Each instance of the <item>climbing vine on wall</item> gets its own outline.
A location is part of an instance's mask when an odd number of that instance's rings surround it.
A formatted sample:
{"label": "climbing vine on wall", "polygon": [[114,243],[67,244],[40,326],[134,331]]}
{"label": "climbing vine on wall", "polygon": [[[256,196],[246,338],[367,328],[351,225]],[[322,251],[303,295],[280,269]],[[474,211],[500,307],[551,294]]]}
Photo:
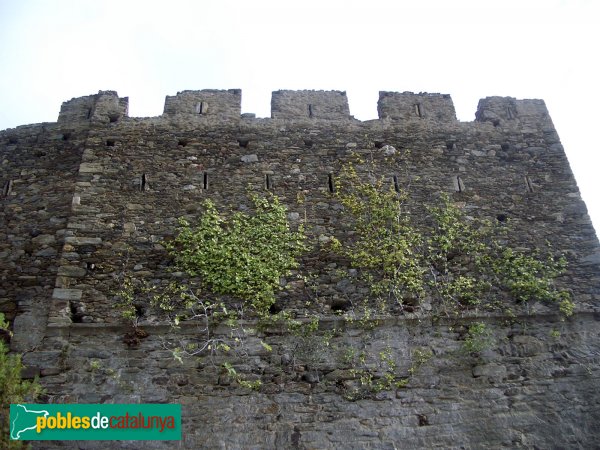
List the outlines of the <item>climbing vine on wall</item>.
{"label": "climbing vine on wall", "polygon": [[[344,207],[344,213],[353,231],[347,240],[332,239],[328,247],[333,253],[348,259],[350,270],[358,270],[358,277],[347,277],[369,286],[372,303],[382,312],[388,313],[408,307],[414,311],[415,300],[429,302],[434,314],[456,317],[469,310],[497,311],[508,312],[514,304],[504,301],[509,296],[518,303],[540,301],[557,304],[561,313],[566,316],[572,314],[573,306],[569,293],[556,287],[555,280],[566,268],[566,259],[549,254],[543,257],[535,253],[525,253],[507,246],[508,226],[468,217],[450,199],[448,195],[442,194],[435,205],[427,207],[428,223],[419,223],[412,217],[408,204],[409,191],[392,185],[385,177],[375,175],[377,168],[374,162],[358,158],[354,162],[346,163],[336,179],[335,196]],[[361,168],[362,176],[355,170],[358,164]]]}
{"label": "climbing vine on wall", "polygon": [[280,288],[280,279],[299,266],[298,257],[306,250],[304,233],[302,227],[296,231],[290,229],[286,215],[286,209],[275,195],[267,198],[250,194],[255,210],[253,214],[237,212],[227,217],[218,212],[213,202],[209,200],[204,202],[204,211],[197,225],[192,225],[184,219],[180,219],[179,233],[168,249],[175,260],[176,265],[184,270],[190,277],[198,276],[203,287],[218,295],[229,295],[242,299],[250,305],[260,314],[265,314],[275,300],[275,294]]}
{"label": "climbing vine on wall", "polygon": [[[164,344],[180,362],[184,356],[207,357],[222,369],[224,375],[246,388],[260,389],[260,376],[242,372],[240,362],[250,356],[248,342],[258,342],[265,352],[272,352],[272,347],[260,337],[279,332],[282,364],[303,368],[305,380],[320,382],[323,359],[343,355],[340,365],[346,369],[341,389],[347,399],[359,399],[404,386],[433,355],[429,348],[408,349],[409,361],[399,363],[392,347],[374,348],[368,337],[381,318],[426,309],[434,317],[459,318],[466,314],[482,312],[499,312],[510,315],[518,304],[541,301],[556,305],[564,317],[573,313],[573,304],[568,293],[556,287],[555,280],[566,268],[565,258],[524,252],[506,245],[509,226],[467,216],[447,195],[440,195],[431,206],[424,206],[425,220],[417,221],[411,213],[410,192],[377,175],[378,167],[372,161],[358,160],[344,165],[335,181],[333,197],[343,206],[345,230],[339,237],[330,239],[320,249],[346,261],[346,269],[336,269],[336,274],[366,288],[367,295],[343,314],[342,321],[365,331],[351,346],[336,338],[338,331],[320,327],[321,312],[317,311],[301,317],[285,307],[278,314],[270,314],[283,278],[299,267],[299,259],[308,249],[302,225],[295,231],[288,225],[286,209],[275,196],[262,197],[251,193],[253,212],[221,213],[210,199],[204,203],[204,210],[196,225],[180,218],[177,236],[165,246],[174,260],[174,270],[185,272],[190,282],[179,280],[160,286],[125,276],[120,294],[123,316],[133,321],[134,330],[138,330],[139,298],[145,298],[147,304],[168,318],[176,328],[184,320],[198,325],[195,337],[165,339]],[[491,331],[479,321],[467,330],[462,348],[465,354],[475,354],[494,344]],[[258,319],[257,329],[249,328],[248,318]]]}

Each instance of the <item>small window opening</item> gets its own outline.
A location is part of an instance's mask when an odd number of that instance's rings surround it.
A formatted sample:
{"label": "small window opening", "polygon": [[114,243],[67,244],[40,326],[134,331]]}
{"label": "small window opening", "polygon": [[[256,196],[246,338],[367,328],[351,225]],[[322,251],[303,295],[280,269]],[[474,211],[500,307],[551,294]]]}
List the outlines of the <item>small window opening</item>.
{"label": "small window opening", "polygon": [[208,174],[209,173],[205,172],[203,174],[203,189],[208,189]]}
{"label": "small window opening", "polygon": [[456,150],[456,143],[453,141],[448,141],[446,144],[446,146],[447,150],[451,151]]}
{"label": "small window opening", "polygon": [[394,190],[398,193],[400,192],[400,188],[397,175],[393,175],[393,180]]}
{"label": "small window opening", "polygon": [[498,127],[500,125],[500,121],[498,119],[494,119],[492,122],[492,123],[494,127]]}
{"label": "small window opening", "polygon": [[311,118],[313,118],[314,114],[313,106],[312,104],[308,104],[308,116]]}
{"label": "small window opening", "polygon": [[332,173],[328,174],[328,184],[329,192],[334,193],[335,191],[335,187]]}
{"label": "small window opening", "polygon": [[417,414],[418,421],[418,425],[421,426],[425,426],[429,425],[428,417],[426,415],[422,414]]}
{"label": "small window opening", "polygon": [[134,305],[135,311],[135,316],[138,318],[140,318],[144,316],[145,312],[145,310],[143,306],[141,305]]}
{"label": "small window opening", "polygon": [[461,177],[460,176],[456,176],[455,179],[455,191],[459,193],[463,192],[465,189],[463,181]]}
{"label": "small window opening", "polygon": [[147,178],[145,173],[143,173],[141,177],[140,184],[140,190],[143,191],[147,190]]}
{"label": "small window opening", "polygon": [[77,306],[74,302],[70,302],[69,307],[70,311],[71,321],[74,323],[81,323],[82,321],[83,316],[79,310],[78,310]]}
{"label": "small window opening", "polygon": [[94,263],[88,262],[86,262],[86,268],[88,271],[92,271],[95,270],[96,267]]}
{"label": "small window opening", "polygon": [[375,148],[380,149],[385,146],[385,143],[382,141],[375,141],[374,146],[375,144]]}
{"label": "small window opening", "polygon": [[304,145],[309,148],[313,146],[314,144],[312,140],[305,139],[304,141]]}
{"label": "small window opening", "polygon": [[265,186],[267,190],[271,190],[273,186],[272,184],[272,180],[269,174],[265,174]]}
{"label": "small window opening", "polygon": [[331,310],[335,313],[342,313],[351,310],[353,305],[351,301],[347,299],[337,298],[336,298],[332,300],[331,305]]}
{"label": "small window opening", "polygon": [[533,193],[534,191],[534,189],[532,181],[530,177],[529,176],[525,176],[525,180],[527,189],[528,192]]}
{"label": "small window opening", "polygon": [[178,146],[185,147],[187,145],[187,141],[183,139],[180,139],[178,142]]}
{"label": "small window opening", "polygon": [[120,116],[117,114],[113,114],[109,115],[109,121],[110,123],[114,123],[118,121]]}
{"label": "small window opening", "polygon": [[243,148],[247,148],[249,144],[249,140],[247,139],[238,139],[239,146]]}
{"label": "small window opening", "polygon": [[507,143],[503,143],[505,144],[501,144],[501,149],[504,151],[508,151],[510,149],[510,145]]}
{"label": "small window opening", "polygon": [[10,145],[14,145],[18,143],[18,141],[16,137],[9,137],[8,144]]}
{"label": "small window opening", "polygon": [[422,117],[422,108],[420,103],[418,103],[414,105],[414,111],[416,116],[421,117]]}
{"label": "small window opening", "polygon": [[106,146],[113,147],[115,146],[115,140],[106,140]]}
{"label": "small window opening", "polygon": [[496,217],[497,221],[501,223],[505,223],[507,219],[508,218],[506,214],[498,214]]}
{"label": "small window opening", "polygon": [[282,304],[278,302],[274,302],[269,308],[269,313],[273,315],[280,313],[284,309]]}
{"label": "small window opening", "polygon": [[63,133],[62,138],[63,141],[65,141],[69,140],[71,136],[70,137],[70,133]]}
{"label": "small window opening", "polygon": [[3,190],[2,192],[4,197],[6,197],[10,195],[12,191],[13,184],[13,180],[9,180],[4,183]]}

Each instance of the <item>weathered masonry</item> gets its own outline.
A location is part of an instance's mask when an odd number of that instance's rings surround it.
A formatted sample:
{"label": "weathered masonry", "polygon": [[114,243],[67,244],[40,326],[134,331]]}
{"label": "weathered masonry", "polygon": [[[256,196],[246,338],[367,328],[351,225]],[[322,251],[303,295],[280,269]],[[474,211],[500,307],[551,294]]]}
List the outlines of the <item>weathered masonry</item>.
{"label": "weathered masonry", "polygon": [[[544,101],[494,97],[480,100],[474,122],[458,122],[450,95],[380,92],[377,120],[361,122],[351,116],[345,91],[274,91],[270,119],[241,113],[241,90],[183,91],[166,99],[163,116],[151,118],[128,118],[128,100],[109,90],[63,103],[57,122],[27,125],[0,132],[0,308],[14,325],[13,350],[25,353],[26,377],[39,375],[49,402],[182,403],[184,438],[176,448],[588,448],[596,447],[600,441],[600,246]],[[577,308],[566,321],[540,302],[512,324],[505,327],[506,317],[480,317],[496,331],[496,345],[477,359],[457,358],[458,331],[419,310],[380,322],[374,329],[347,326],[334,340],[365,343],[373,353],[387,348],[407,371],[412,347],[428,348],[435,356],[404,388],[351,402],[336,393],[336,385],[348,375],[342,359],[328,358],[325,349],[313,348],[325,356],[314,363],[319,376],[311,377],[303,367],[285,368],[282,362],[291,350],[279,335],[264,336],[272,352],[251,341],[246,371],[261,378],[262,388],[256,393],[225,381],[220,368],[190,359],[179,362],[162,345],[168,326],[141,314],[140,321],[149,335],[133,348],[122,343],[126,326],[114,304],[119,276],[127,269],[140,279],[169,281],[173,277],[162,241],[173,236],[178,217],[198,217],[203,199],[211,198],[219,208],[246,210],[248,186],[275,193],[288,207],[292,226],[305,219],[313,240],[337,234],[344,225],[332,195],[332,178],[353,152],[384,162],[386,152],[410,150],[406,167],[383,166],[391,184],[410,187],[411,202],[424,204],[443,191],[472,215],[502,221],[509,217],[516,230],[511,239],[520,246],[534,249],[548,242],[569,260],[568,271],[558,280],[569,289]],[[333,327],[337,319],[331,308],[340,298],[359,299],[361,294],[331,272],[323,273],[317,251],[301,264],[317,275],[318,302],[312,304]],[[289,287],[280,297],[292,310],[304,307],[307,293],[300,280],[287,280]],[[43,442],[34,448],[72,448],[69,442]],[[143,448],[174,448],[172,443],[146,442]],[[101,442],[80,442],[78,448],[106,448]],[[179,332],[182,339],[196,330],[184,324]],[[138,448],[134,442],[110,444],[115,448]]]}

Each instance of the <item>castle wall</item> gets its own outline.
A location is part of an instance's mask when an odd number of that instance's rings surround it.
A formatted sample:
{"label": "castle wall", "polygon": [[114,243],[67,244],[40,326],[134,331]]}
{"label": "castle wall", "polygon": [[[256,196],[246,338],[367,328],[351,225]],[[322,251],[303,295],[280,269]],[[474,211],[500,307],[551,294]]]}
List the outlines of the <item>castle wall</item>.
{"label": "castle wall", "polygon": [[0,178],[2,185],[0,217],[0,309],[9,320],[15,320],[15,327],[26,331],[16,334],[12,342],[13,348],[22,351],[28,350],[40,343],[45,331],[50,296],[55,283],[58,259],[62,249],[62,243],[71,209],[72,198],[81,159],[82,147],[86,137],[86,132],[61,129],[53,123],[20,127],[0,134]]}
{"label": "castle wall", "polygon": [[[31,373],[41,373],[50,401],[89,402],[178,402],[184,405],[185,448],[333,448],[356,441],[356,448],[504,447],[589,446],[598,439],[598,402],[597,315],[600,287],[598,242],[554,127],[542,101],[491,97],[480,102],[474,123],[457,122],[450,97],[438,94],[381,93],[378,107],[381,120],[362,123],[350,118],[346,97],[342,92],[280,91],[273,93],[272,119],[240,119],[240,91],[185,91],[167,99],[162,118],[134,119],[123,115],[113,122],[107,115],[124,102],[111,92],[65,102],[58,123],[2,131],[3,179],[12,179],[14,188],[4,201],[3,308],[15,317],[16,349],[45,337],[38,351],[25,355]],[[293,368],[281,363],[290,350],[283,336],[273,333],[264,337],[275,350],[269,354],[254,340],[245,373],[263,380],[263,390],[253,394],[224,379],[217,363],[187,361],[182,366],[159,343],[169,330],[149,315],[141,318],[150,335],[137,349],[122,344],[124,328],[114,297],[125,270],[141,279],[166,284],[182,275],[173,272],[162,242],[174,236],[177,217],[198,218],[205,198],[213,199],[220,210],[247,210],[247,188],[275,193],[288,207],[291,224],[306,220],[312,250],[302,261],[303,270],[316,274],[317,297],[303,281],[290,276],[278,300],[300,314],[307,309],[322,313],[326,322],[335,323],[332,306],[340,297],[358,303],[366,294],[335,274],[346,262],[322,259],[317,242],[332,235],[343,237],[348,231],[328,181],[354,152],[378,162],[382,175],[410,190],[407,211],[421,217],[442,191],[447,193],[471,215],[496,220],[500,215],[510,218],[516,231],[509,238],[516,245],[542,249],[550,239],[555,250],[568,256],[570,270],[558,281],[571,289],[578,313],[565,323],[541,303],[516,328],[502,326],[506,318],[483,317],[496,332],[498,344],[479,361],[457,356],[457,335],[444,324],[434,324],[423,311],[402,316],[371,331],[348,327],[333,341],[379,352],[390,345],[397,360],[409,371],[410,349],[419,346],[436,352],[436,360],[403,389],[351,403],[339,395],[349,369],[339,357],[319,347],[304,349],[320,356],[309,364]],[[37,292],[29,307],[17,310],[23,290]],[[86,120],[81,114],[89,104],[96,105],[92,115],[109,120]],[[403,162],[389,163],[391,155],[402,156]],[[37,338],[26,337],[32,328],[40,330]],[[560,338],[549,338],[551,330],[560,330]],[[47,154],[40,159],[33,156],[40,148]],[[93,369],[92,360],[100,360],[102,369]],[[186,325],[179,338],[193,331]]]}
{"label": "castle wall", "polygon": [[[54,402],[125,403],[172,402],[181,404],[184,430],[181,448],[197,449],[232,448],[349,448],[481,448],[593,448],[598,438],[598,345],[599,322],[591,314],[580,314],[575,321],[559,324],[551,317],[529,317],[513,327],[499,325],[495,336],[499,344],[478,360],[460,353],[457,330],[450,332],[448,323],[433,323],[405,319],[383,323],[374,330],[354,329],[332,340],[327,348],[314,341],[297,348],[276,332],[264,338],[274,351],[268,352],[251,336],[247,345],[250,362],[240,370],[262,374],[263,388],[259,393],[235,386],[218,367],[225,359],[176,361],[161,345],[168,332],[166,327],[145,327],[150,335],[135,349],[126,348],[122,342],[121,328],[95,324],[89,325],[76,324],[67,329],[52,329],[46,344],[62,350],[60,365],[53,367],[62,374],[43,378]],[[408,375],[411,348],[435,349],[436,355],[405,388],[378,394],[375,399],[345,400],[342,387],[353,377],[338,346],[345,348],[349,342],[374,354],[389,350],[400,363],[399,370]],[[289,362],[290,356],[300,352],[314,354],[310,365],[299,367]],[[77,444],[84,449],[103,449],[106,442],[81,442]],[[41,442],[38,448],[68,448],[72,443]],[[143,448],[172,448],[172,443],[146,441]],[[177,338],[194,337],[198,329],[184,326]],[[139,448],[139,442],[111,442],[114,448]],[[37,360],[49,361],[51,352],[45,352]],[[559,326],[561,338],[549,337]]]}

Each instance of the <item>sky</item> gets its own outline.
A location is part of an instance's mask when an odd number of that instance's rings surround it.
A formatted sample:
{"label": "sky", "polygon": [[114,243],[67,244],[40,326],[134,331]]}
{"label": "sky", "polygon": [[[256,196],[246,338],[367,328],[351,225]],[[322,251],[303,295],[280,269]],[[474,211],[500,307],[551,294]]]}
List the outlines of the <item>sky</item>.
{"label": "sky", "polygon": [[452,95],[459,120],[472,122],[479,98],[495,95],[544,99],[563,144],[596,229],[600,229],[600,157],[595,130],[600,97],[596,84],[599,79],[600,3],[596,0],[389,0],[304,0],[299,2],[282,0],[52,0],[0,0],[0,130],[25,124],[56,121],[62,101],[104,90],[116,90],[121,97],[129,96],[129,115],[139,117],[161,115],[165,97],[184,90],[242,88],[242,112],[254,112],[259,117],[270,117],[270,92],[280,89],[316,89],[347,90],[352,115],[361,120],[377,118],[378,91],[438,92]]}

